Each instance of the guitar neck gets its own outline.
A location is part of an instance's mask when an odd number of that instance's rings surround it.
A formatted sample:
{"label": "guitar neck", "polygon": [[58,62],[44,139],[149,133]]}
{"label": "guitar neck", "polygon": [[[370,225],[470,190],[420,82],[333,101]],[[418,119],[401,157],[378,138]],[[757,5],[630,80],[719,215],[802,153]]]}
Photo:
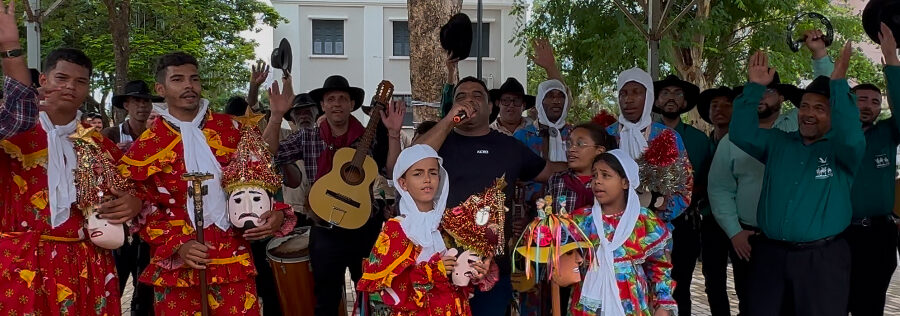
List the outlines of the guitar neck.
{"label": "guitar neck", "polygon": [[375,104],[370,112],[370,118],[364,134],[356,147],[356,152],[352,161],[353,166],[360,166],[372,145],[377,127],[380,123],[381,119],[380,113],[384,107],[381,103],[372,102],[377,104]]}

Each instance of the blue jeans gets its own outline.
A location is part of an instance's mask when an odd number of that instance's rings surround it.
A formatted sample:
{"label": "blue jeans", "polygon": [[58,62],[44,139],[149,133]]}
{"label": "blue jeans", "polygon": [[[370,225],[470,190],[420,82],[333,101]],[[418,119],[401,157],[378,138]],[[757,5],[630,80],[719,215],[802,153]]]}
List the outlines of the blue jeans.
{"label": "blue jeans", "polygon": [[507,311],[511,303],[512,297],[512,288],[510,274],[505,275],[501,274],[498,281],[490,291],[482,292],[476,289],[474,295],[470,300],[470,304],[473,316],[500,316],[507,315]]}

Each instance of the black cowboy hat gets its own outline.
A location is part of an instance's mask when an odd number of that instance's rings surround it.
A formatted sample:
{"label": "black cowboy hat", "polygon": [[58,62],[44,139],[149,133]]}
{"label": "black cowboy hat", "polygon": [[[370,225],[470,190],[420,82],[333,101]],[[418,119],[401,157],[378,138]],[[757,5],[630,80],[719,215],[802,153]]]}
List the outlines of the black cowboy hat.
{"label": "black cowboy hat", "polygon": [[768,88],[775,89],[780,94],[784,97],[784,99],[791,102],[796,106],[800,104],[800,100],[802,96],[801,90],[795,86],[790,84],[781,84],[780,77],[776,71],[772,82],[765,87]]}
{"label": "black cowboy hat", "polygon": [[332,75],[325,80],[322,88],[315,89],[309,92],[309,96],[319,105],[321,111],[321,104],[325,93],[331,91],[343,91],[349,93],[351,100],[356,101],[352,112],[358,109],[362,106],[365,93],[363,89],[356,87],[351,87],[345,77],[338,75]]}
{"label": "black cowboy hat", "polygon": [[286,73],[290,75],[292,67],[292,51],[291,46],[289,42],[285,37],[280,42],[279,46],[273,50],[271,55],[270,62],[273,68],[280,69]]}
{"label": "black cowboy hat", "polygon": [[709,116],[710,104],[713,98],[724,96],[728,98],[733,101],[737,94],[735,91],[728,87],[722,86],[723,87],[708,89],[699,94],[697,105],[697,110],[701,118],[708,123],[712,124],[711,120]]}
{"label": "black cowboy hat", "polygon": [[[684,109],[680,110],[679,114],[691,111],[696,105],[700,91],[699,87],[689,82],[680,79],[674,75],[669,75],[663,80],[654,82],[655,99],[659,97],[660,91],[664,88],[673,86],[681,88],[684,93],[684,97],[686,101],[686,105]],[[660,112],[654,101],[653,111],[658,113]]]}
{"label": "black cowboy hat", "polygon": [[[285,114],[283,119],[291,121],[293,111],[309,107],[314,107],[318,104],[306,93],[302,93],[295,96],[292,103],[292,107]],[[318,116],[322,115],[321,110]]]}
{"label": "black cowboy hat", "polygon": [[149,100],[152,102],[162,102],[164,98],[151,95],[148,85],[142,80],[129,81],[125,86],[124,94],[118,95],[114,95],[112,99],[112,105],[120,109],[124,109],[123,104],[129,97]]}
{"label": "black cowboy hat", "polygon": [[499,89],[493,89],[489,90],[490,102],[499,102],[503,94],[514,94],[522,97],[525,104],[523,109],[526,110],[533,108],[535,105],[536,100],[535,96],[526,94],[524,87],[518,80],[510,76],[500,87]]}
{"label": "black cowboy hat", "polygon": [[[799,89],[800,99],[804,95],[808,93],[813,93],[822,95],[830,99],[830,78],[825,76],[817,76],[805,89]],[[799,106],[799,102],[795,103]]]}
{"label": "black cowboy hat", "polygon": [[246,110],[249,104],[244,97],[240,96],[231,96],[226,102],[223,112],[226,114],[233,116],[242,116],[246,114]]}
{"label": "black cowboy hat", "polygon": [[450,18],[448,22],[440,28],[440,43],[443,48],[450,53],[450,59],[457,59],[462,60],[468,58],[471,49],[473,38],[472,23],[470,19],[466,14],[458,13]]}
{"label": "black cowboy hat", "polygon": [[881,23],[885,23],[894,34],[900,34],[900,0],[870,0],[862,12],[862,23],[865,31],[870,38],[876,43],[881,43],[877,35],[880,33]]}

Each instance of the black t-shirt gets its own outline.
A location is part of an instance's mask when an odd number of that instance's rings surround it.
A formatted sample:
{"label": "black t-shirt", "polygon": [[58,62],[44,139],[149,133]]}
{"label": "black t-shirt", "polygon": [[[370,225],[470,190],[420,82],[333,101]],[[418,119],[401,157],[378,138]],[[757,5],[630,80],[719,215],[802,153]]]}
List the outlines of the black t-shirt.
{"label": "black t-shirt", "polygon": [[[505,189],[507,207],[511,208],[514,191],[514,186],[517,180],[526,181],[533,180],[544,169],[546,162],[523,144],[514,138],[498,132],[491,129],[489,134],[482,136],[470,137],[451,132],[439,150],[439,154],[443,159],[443,166],[447,171],[449,178],[449,192],[447,202],[447,208],[453,208],[465,201],[469,196],[482,192],[493,184],[495,179],[505,174],[507,185]],[[519,236],[510,236],[512,220],[507,220],[504,227],[505,241]],[[501,273],[508,274],[510,264],[500,264]],[[507,249],[507,256],[511,250]]]}

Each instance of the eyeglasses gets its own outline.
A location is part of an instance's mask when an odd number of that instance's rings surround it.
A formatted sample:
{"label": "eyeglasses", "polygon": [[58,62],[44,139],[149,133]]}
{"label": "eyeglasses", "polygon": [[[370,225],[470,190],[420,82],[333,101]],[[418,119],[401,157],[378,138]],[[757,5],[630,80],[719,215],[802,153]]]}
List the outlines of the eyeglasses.
{"label": "eyeglasses", "polygon": [[505,106],[510,106],[521,107],[522,105],[517,98],[500,98],[500,103]]}
{"label": "eyeglasses", "polygon": [[583,141],[574,142],[570,141],[566,141],[565,144],[566,147],[569,148],[577,149],[578,150],[589,147],[601,147],[603,146],[587,144]]}
{"label": "eyeglasses", "polygon": [[665,91],[665,90],[660,92],[660,97],[667,98],[682,98],[684,97],[684,93],[682,92],[675,92]]}

